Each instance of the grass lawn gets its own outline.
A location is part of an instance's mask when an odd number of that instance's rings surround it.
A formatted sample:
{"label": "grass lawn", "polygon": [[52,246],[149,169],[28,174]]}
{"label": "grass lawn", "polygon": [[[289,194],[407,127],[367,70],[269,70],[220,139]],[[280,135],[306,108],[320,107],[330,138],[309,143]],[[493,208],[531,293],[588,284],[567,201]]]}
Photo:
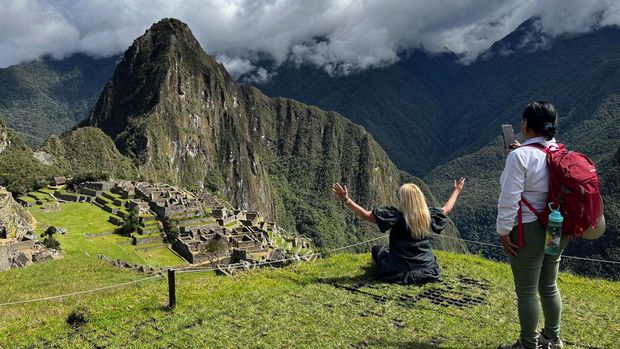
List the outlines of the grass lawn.
{"label": "grass lawn", "polygon": [[18,197],[19,199],[29,203],[29,204],[34,205],[36,201],[35,199],[25,195],[23,195]]}
{"label": "grass lawn", "polygon": [[[180,226],[182,226],[188,228],[204,226],[216,223],[216,220],[211,219],[203,221],[191,223],[189,224],[184,224],[182,221],[177,224]],[[228,224],[227,227],[229,227]]]}
{"label": "grass lawn", "polygon": [[231,222],[227,224],[224,225],[225,227],[230,228],[234,227],[240,224],[239,223],[238,221],[234,221],[232,222]]}
{"label": "grass lawn", "polygon": [[[509,266],[477,257],[437,252],[443,271],[442,282],[419,287],[388,284],[375,281],[369,254],[340,254],[323,260],[277,269],[256,270],[231,277],[219,277],[210,272],[177,274],[177,308],[173,311],[167,310],[167,281],[163,278],[92,294],[81,295],[57,301],[0,307],[0,347],[23,348],[266,348],[496,348],[499,343],[513,342],[518,334],[516,303]],[[558,281],[564,299],[563,336],[570,348],[614,348],[620,333],[620,308],[616,305],[620,295],[620,283],[561,274]],[[0,273],[0,285],[5,299],[17,300],[112,284],[143,276],[110,267],[98,261],[78,257],[56,270],[51,263]],[[91,313],[90,321],[79,329],[73,329],[64,322],[68,314],[79,306],[87,307]],[[465,301],[476,297],[483,302],[462,308],[436,304],[424,295],[432,292],[449,299]]]}
{"label": "grass lawn", "polygon": [[117,227],[107,221],[110,214],[92,204],[86,203],[65,203],[60,205],[60,210],[47,212],[38,206],[29,208],[30,211],[39,223],[37,230],[44,231],[46,227],[51,225],[63,227],[69,231],[69,234],[77,235],[81,235],[89,233],[96,233],[112,231]]}
{"label": "grass lawn", "polygon": [[105,255],[112,259],[121,259],[135,264],[157,266],[177,266],[186,262],[166,248],[150,251],[146,254],[136,250],[135,246],[130,244],[130,238],[113,234],[90,237],[84,234],[111,232],[117,227],[107,220],[110,214],[90,203],[66,203],[60,205],[60,211],[45,212],[38,207],[28,208],[39,222],[37,230],[40,234],[50,225],[66,228],[68,233],[64,235],[57,234],[57,237],[65,254],[65,259],[81,255],[86,255],[96,259],[98,255]]}

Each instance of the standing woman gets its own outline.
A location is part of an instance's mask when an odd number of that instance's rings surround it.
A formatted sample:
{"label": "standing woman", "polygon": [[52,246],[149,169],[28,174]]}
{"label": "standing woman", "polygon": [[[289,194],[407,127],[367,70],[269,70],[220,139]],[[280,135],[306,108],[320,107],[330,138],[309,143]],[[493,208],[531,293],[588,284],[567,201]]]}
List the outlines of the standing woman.
{"label": "standing woman", "polygon": [[[530,103],[523,112],[520,129],[522,136],[527,140],[521,145],[515,141],[515,149],[508,155],[505,167],[500,179],[501,193],[498,202],[497,231],[504,249],[509,258],[514,280],[516,294],[518,299],[518,312],[521,330],[519,339],[512,345],[501,345],[499,349],[508,349],[563,348],[563,343],[559,337],[562,300],[556,283],[560,258],[560,254],[554,256],[544,254],[545,230],[537,219],[536,215],[524,205],[522,206],[523,238],[524,243],[521,248],[517,245],[518,237],[517,217],[521,198],[525,199],[538,211],[542,212],[547,202],[549,183],[549,174],[545,152],[527,144],[539,143],[547,147],[556,144],[554,137],[557,129],[557,112],[552,104],[542,101]],[[544,318],[544,329],[538,334],[537,326],[540,315],[538,295]],[[562,235],[560,246],[560,252],[567,246],[568,238]]]}
{"label": "standing woman", "polygon": [[401,186],[398,195],[400,203],[400,208],[389,206],[377,207],[369,212],[354,202],[348,195],[347,186],[343,187],[337,183],[333,185],[333,190],[348,208],[352,210],[361,218],[369,222],[377,224],[382,233],[390,229],[389,240],[389,247],[383,246],[373,246],[372,251],[372,258],[376,265],[380,279],[387,281],[404,284],[422,284],[438,280],[440,275],[440,269],[435,256],[432,251],[429,233],[431,229],[436,233],[440,233],[447,225],[446,215],[450,213],[464,184],[465,179],[461,178],[458,182],[454,181],[454,191],[443,208],[428,207],[424,195],[418,186],[412,183],[407,183]]}

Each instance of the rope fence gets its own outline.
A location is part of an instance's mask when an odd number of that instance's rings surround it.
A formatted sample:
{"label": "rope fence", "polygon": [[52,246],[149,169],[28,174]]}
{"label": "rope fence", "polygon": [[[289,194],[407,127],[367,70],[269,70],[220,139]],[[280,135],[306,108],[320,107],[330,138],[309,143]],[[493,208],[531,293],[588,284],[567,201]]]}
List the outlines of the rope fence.
{"label": "rope fence", "polygon": [[135,284],[153,279],[163,277],[163,275],[155,275],[149,277],[108,286],[102,287],[81,291],[74,292],[66,294],[40,298],[34,299],[0,303],[0,306],[13,305],[44,301],[63,298],[73,296],[90,293],[127,286],[133,284]]}

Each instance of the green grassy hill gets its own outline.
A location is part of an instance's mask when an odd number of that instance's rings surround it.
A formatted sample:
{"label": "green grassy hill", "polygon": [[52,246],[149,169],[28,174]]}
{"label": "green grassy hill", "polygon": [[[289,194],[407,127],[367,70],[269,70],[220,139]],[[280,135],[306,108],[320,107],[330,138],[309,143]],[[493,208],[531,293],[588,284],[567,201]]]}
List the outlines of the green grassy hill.
{"label": "green grassy hill", "polygon": [[[315,262],[296,265],[281,269],[263,269],[227,277],[216,276],[210,272],[177,274],[177,309],[167,310],[167,281],[162,277],[119,288],[40,303],[0,306],[0,347],[23,348],[334,348],[494,348],[500,343],[514,340],[519,332],[511,274],[507,265],[488,261],[479,257],[437,252],[444,273],[442,282],[421,287],[386,284],[373,281],[369,254],[341,254]],[[620,296],[620,283],[561,274],[558,280],[564,298],[563,336],[570,348],[612,348],[619,337],[620,309],[615,305]],[[50,296],[144,278],[144,275],[116,269],[100,261],[77,256],[61,265],[49,262],[0,274],[3,302]],[[66,324],[67,315],[79,307],[86,307],[90,313],[88,323],[75,329]],[[451,306],[447,300],[463,303],[464,307]]]}

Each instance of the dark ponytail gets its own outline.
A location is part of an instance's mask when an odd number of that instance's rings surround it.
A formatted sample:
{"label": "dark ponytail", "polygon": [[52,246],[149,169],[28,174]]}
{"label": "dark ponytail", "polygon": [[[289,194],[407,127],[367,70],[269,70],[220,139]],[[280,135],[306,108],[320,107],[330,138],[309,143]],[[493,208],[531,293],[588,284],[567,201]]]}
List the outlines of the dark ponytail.
{"label": "dark ponytail", "polygon": [[556,135],[558,123],[557,120],[557,113],[554,106],[550,103],[545,101],[537,101],[529,103],[523,112],[522,119],[527,120],[527,128],[532,130],[536,133],[544,136],[546,140],[551,140]]}

